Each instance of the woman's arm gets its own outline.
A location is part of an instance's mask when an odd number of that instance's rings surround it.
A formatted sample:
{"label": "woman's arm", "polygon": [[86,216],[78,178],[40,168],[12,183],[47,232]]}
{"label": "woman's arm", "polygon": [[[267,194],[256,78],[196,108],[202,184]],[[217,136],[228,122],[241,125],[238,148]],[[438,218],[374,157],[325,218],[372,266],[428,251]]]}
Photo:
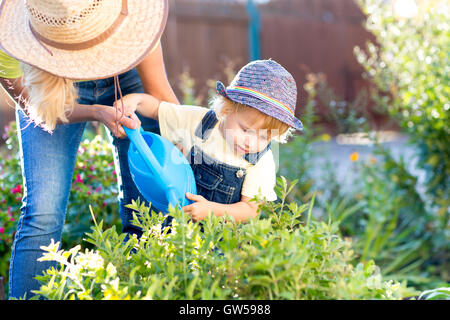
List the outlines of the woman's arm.
{"label": "woman's arm", "polygon": [[186,196],[189,200],[196,201],[193,203],[182,208],[187,213],[191,215],[194,221],[202,220],[207,217],[210,211],[215,215],[220,217],[226,215],[232,216],[237,222],[244,222],[257,216],[259,203],[250,202],[251,199],[245,196],[241,196],[241,201],[233,204],[225,204],[209,201],[200,195],[193,195],[187,192]]}
{"label": "woman's arm", "polygon": [[163,56],[163,52],[160,41],[157,46],[137,67],[138,72],[144,87],[145,92],[152,95],[152,96],[161,101],[165,101],[177,104],[180,104],[168,80],[165,68]]}

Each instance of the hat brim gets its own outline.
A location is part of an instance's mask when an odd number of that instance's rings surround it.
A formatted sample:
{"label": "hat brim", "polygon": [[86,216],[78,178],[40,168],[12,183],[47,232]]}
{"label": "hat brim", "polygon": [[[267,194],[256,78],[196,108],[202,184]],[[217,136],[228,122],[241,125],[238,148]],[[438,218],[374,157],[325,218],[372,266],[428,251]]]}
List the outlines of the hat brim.
{"label": "hat brim", "polygon": [[227,90],[223,83],[217,80],[216,89],[217,93],[224,97],[229,99],[237,103],[243,104],[254,108],[263,113],[273,117],[287,124],[295,129],[299,131],[303,131],[303,125],[301,121],[294,116],[287,112],[274,107],[266,102],[255,97],[249,95],[245,95],[245,102],[243,98],[242,100],[243,93],[226,92]]}
{"label": "hat brim", "polygon": [[[81,50],[63,50],[38,42],[30,30],[24,0],[3,0],[0,5],[0,47],[5,53],[18,60],[58,76],[75,80],[89,80],[107,78],[127,71],[139,64],[158,43],[164,30],[168,14],[168,0],[154,0],[150,1],[134,0],[128,0],[128,15],[121,24],[108,39],[90,48]],[[47,51],[44,45],[51,51],[52,55]]]}

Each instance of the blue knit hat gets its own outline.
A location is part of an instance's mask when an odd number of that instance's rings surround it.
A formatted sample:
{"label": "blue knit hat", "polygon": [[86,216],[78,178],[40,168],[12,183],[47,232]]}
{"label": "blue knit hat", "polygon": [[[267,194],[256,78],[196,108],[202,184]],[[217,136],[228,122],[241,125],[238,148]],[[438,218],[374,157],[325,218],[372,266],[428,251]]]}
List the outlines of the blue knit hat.
{"label": "blue knit hat", "polygon": [[249,63],[242,68],[234,78],[230,85],[226,89],[222,82],[218,81],[216,85],[216,89],[219,94],[235,102],[255,108],[260,111],[281,121],[298,130],[303,131],[303,126],[300,120],[295,117],[295,111],[297,95],[297,89],[295,80],[290,73],[279,64],[272,60],[257,60]]}

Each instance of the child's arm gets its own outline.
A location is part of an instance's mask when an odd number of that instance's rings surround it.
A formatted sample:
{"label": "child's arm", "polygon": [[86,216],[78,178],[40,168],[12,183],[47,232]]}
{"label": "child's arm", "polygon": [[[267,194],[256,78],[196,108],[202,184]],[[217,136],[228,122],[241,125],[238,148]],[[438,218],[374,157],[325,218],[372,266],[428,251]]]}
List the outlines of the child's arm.
{"label": "child's arm", "polygon": [[241,201],[233,204],[224,204],[206,200],[203,196],[187,193],[186,197],[190,200],[196,201],[195,202],[182,208],[187,213],[191,215],[194,221],[202,220],[209,215],[210,210],[215,215],[220,217],[226,215],[232,216],[238,222],[249,220],[247,219],[256,217],[259,203],[249,202],[250,198],[243,196],[241,197]]}
{"label": "child's arm", "polygon": [[[123,97],[124,112],[126,115],[132,113],[137,112],[146,117],[154,119],[154,120],[158,120],[158,113],[160,101],[151,95],[142,93],[135,93],[133,94],[129,94]],[[121,100],[117,100],[114,104],[121,112],[122,105]]]}

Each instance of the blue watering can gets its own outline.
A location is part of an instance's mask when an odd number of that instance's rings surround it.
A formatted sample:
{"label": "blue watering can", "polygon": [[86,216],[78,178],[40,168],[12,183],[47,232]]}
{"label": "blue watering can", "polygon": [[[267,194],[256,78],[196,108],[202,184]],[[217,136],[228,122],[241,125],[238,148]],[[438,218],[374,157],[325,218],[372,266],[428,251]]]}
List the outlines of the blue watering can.
{"label": "blue watering can", "polygon": [[187,160],[178,148],[167,139],[159,135],[139,129],[130,129],[123,126],[124,129],[131,142],[128,151],[128,161],[131,175],[139,191],[154,207],[162,212],[167,213],[169,204],[175,207],[177,204],[182,207],[193,202],[185,197],[187,191],[192,194],[197,194],[196,184],[192,169]]}

